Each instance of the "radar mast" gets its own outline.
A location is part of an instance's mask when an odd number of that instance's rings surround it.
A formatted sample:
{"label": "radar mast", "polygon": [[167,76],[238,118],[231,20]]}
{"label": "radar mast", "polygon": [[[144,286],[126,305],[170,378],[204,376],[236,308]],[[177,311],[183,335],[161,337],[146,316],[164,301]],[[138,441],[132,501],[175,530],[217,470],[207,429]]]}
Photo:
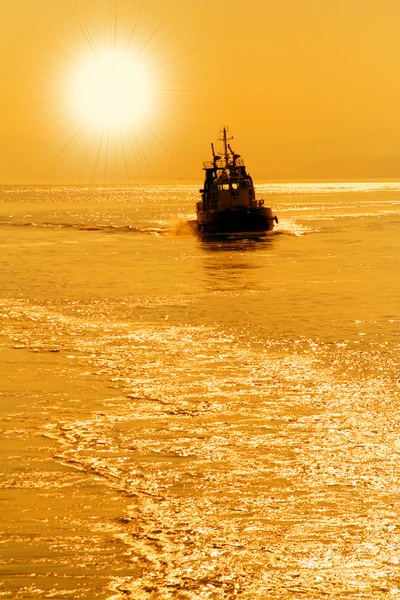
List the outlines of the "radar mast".
{"label": "radar mast", "polygon": [[218,139],[220,140],[218,141],[222,141],[224,146],[225,167],[228,167],[229,163],[229,159],[228,144],[229,141],[233,140],[233,137],[228,138],[227,135],[227,127],[224,126],[222,131],[223,137]]}

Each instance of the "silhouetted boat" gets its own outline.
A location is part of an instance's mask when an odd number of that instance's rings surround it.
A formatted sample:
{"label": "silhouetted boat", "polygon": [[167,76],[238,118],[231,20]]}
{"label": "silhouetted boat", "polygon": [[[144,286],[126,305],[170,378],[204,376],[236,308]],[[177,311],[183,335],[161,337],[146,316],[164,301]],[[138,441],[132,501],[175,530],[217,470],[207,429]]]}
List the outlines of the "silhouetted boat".
{"label": "silhouetted boat", "polygon": [[211,144],[213,160],[203,164],[205,175],[204,187],[200,191],[202,199],[196,206],[198,232],[202,234],[213,234],[263,232],[272,231],[275,222],[278,223],[278,218],[273,214],[272,210],[264,205],[264,200],[256,200],[252,178],[247,172],[242,158],[234,152],[228,142],[232,139],[227,137],[227,127],[222,130],[223,156],[215,155],[214,144]]}

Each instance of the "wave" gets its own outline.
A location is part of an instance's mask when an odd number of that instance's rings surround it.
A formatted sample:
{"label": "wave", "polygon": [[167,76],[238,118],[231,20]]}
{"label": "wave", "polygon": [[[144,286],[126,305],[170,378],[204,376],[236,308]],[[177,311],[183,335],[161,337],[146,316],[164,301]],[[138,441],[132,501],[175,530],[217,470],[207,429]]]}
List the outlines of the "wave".
{"label": "wave", "polygon": [[152,226],[144,227],[137,227],[129,225],[116,226],[112,225],[86,224],[78,223],[70,223],[48,222],[39,223],[29,222],[4,223],[3,221],[2,225],[8,225],[14,227],[32,227],[54,229],[54,230],[70,228],[80,231],[96,232],[100,231],[105,232],[115,232],[138,233],[161,234],[169,230],[164,228]]}
{"label": "wave", "polygon": [[[4,226],[45,228],[54,230],[73,229],[84,232],[126,233],[133,233],[146,234],[158,236],[168,236],[187,237],[198,236],[197,223],[195,219],[179,219],[178,221],[160,226],[142,226],[122,225],[118,226],[114,225],[104,225],[96,223],[81,223],[59,222],[45,221],[47,222],[4,222],[0,224]],[[253,236],[258,237],[287,235],[297,237],[304,235],[311,232],[308,227],[302,227],[294,223],[290,220],[285,220],[280,228],[276,228],[271,232],[215,234],[209,237],[248,237]]]}

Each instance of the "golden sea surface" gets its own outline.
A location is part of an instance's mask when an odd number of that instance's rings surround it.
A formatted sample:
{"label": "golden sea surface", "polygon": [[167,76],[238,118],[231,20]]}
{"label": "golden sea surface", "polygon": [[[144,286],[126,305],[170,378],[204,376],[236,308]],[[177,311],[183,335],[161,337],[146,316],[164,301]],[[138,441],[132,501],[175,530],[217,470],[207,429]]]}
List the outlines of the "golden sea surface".
{"label": "golden sea surface", "polygon": [[57,598],[169,600],[400,598],[400,411],[399,343],[400,339],[400,183],[355,183],[351,184],[262,184],[256,191],[280,218],[274,233],[263,237],[196,238],[188,225],[198,196],[198,185],[109,187],[0,187],[0,598]]}

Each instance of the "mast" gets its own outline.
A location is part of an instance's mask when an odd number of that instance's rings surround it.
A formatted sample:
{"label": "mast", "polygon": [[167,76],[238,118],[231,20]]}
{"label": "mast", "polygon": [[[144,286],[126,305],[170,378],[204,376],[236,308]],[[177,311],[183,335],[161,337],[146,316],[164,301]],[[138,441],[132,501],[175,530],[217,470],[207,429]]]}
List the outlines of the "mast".
{"label": "mast", "polygon": [[217,169],[217,161],[220,160],[220,156],[219,156],[215,154],[214,145],[215,144],[211,143],[211,146],[213,158],[214,171],[218,170]]}
{"label": "mast", "polygon": [[223,130],[223,138],[220,138],[219,141],[223,141],[224,148],[225,166],[228,167],[229,161],[228,142],[234,138],[232,137],[228,138],[227,135],[227,129],[224,125]]}
{"label": "mast", "polygon": [[228,160],[228,144],[226,127],[224,127],[223,130],[224,151],[224,153],[226,161]]}

